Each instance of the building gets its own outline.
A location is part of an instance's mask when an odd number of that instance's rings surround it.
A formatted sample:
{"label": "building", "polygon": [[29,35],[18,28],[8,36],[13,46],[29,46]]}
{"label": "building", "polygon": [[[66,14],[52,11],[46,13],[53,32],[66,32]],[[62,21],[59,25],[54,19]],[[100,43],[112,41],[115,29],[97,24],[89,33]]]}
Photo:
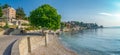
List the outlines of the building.
{"label": "building", "polygon": [[11,22],[13,18],[16,18],[16,10],[14,8],[10,7],[6,8],[2,10],[3,12],[3,17],[6,17],[8,20],[9,21]]}

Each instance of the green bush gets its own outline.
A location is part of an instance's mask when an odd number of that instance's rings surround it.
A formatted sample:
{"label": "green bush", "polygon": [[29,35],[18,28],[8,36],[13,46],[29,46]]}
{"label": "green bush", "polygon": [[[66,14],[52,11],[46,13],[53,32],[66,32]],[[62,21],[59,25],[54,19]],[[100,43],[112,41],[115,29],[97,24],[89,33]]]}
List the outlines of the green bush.
{"label": "green bush", "polygon": [[20,24],[23,26],[30,26],[30,24],[24,23]]}
{"label": "green bush", "polygon": [[3,31],[2,27],[1,29],[0,27],[0,32]]}
{"label": "green bush", "polygon": [[7,29],[8,28],[9,28],[7,21],[6,24],[3,28]]}
{"label": "green bush", "polygon": [[35,27],[31,27],[33,26],[29,27],[24,29],[27,30],[39,30],[41,28]]}

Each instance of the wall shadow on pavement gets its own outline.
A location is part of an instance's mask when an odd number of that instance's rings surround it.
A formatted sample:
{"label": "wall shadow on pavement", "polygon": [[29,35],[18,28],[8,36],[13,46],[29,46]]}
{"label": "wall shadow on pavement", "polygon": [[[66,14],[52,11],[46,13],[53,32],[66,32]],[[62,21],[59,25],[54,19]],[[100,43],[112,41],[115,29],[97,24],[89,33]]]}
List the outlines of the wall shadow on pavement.
{"label": "wall shadow on pavement", "polygon": [[16,40],[12,42],[5,50],[3,54],[4,55],[11,55],[12,48],[14,44],[17,40]]}

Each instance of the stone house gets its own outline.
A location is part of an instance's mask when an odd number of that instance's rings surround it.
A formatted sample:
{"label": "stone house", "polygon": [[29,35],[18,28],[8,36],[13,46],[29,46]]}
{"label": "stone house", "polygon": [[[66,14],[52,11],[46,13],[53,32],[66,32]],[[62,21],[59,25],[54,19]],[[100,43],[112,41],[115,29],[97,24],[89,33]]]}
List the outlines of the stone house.
{"label": "stone house", "polygon": [[10,22],[12,22],[12,19],[15,18],[16,18],[16,10],[14,8],[10,7],[9,7],[7,8],[6,8],[2,10],[3,14],[3,17],[8,18],[6,19]]}

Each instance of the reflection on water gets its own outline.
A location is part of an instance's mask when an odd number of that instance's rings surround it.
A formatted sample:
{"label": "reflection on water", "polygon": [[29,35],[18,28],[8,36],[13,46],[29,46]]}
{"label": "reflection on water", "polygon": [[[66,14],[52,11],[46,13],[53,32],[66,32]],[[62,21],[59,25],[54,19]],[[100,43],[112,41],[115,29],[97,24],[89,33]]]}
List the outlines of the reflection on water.
{"label": "reflection on water", "polygon": [[64,44],[66,44],[66,46],[72,49],[81,55],[120,55],[120,28],[106,28],[102,29],[92,29],[80,31],[72,32],[68,32],[61,34],[61,39]]}

